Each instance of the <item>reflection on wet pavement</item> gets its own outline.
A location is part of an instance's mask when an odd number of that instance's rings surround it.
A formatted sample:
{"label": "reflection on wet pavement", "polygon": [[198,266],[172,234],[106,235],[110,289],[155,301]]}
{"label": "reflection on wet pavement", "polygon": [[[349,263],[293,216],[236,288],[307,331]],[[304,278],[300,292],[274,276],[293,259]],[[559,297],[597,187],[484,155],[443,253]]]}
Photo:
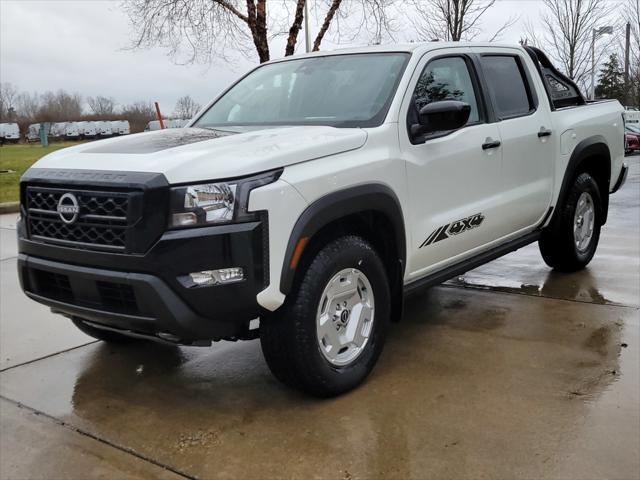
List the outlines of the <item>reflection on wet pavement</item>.
{"label": "reflection on wet pavement", "polygon": [[552,298],[572,300],[591,303],[640,306],[640,243],[631,241],[626,236],[603,230],[604,239],[594,259],[586,270],[570,274],[558,273],[551,270],[542,262],[537,244],[531,245],[450,281],[448,285],[468,287]]}
{"label": "reflection on wet pavement", "polygon": [[[279,476],[337,478],[348,474],[356,478],[423,478],[427,476],[474,477],[544,476],[564,468],[567,449],[573,446],[587,414],[600,409],[600,398],[624,388],[632,397],[616,404],[595,426],[610,434],[607,425],[624,428],[640,422],[638,396],[629,385],[637,385],[638,365],[620,360],[628,350],[638,350],[638,317],[636,309],[438,288],[408,303],[406,321],[396,327],[376,371],[363,387],[339,399],[324,401],[310,399],[282,387],[271,376],[262,359],[258,343],[220,344],[210,349],[170,348],[154,345],[121,349],[95,344],[2,374],[2,395],[27,405],[117,445],[126,445],[143,456],[175,466],[177,470],[195,476],[266,478]],[[631,433],[629,445],[620,447],[629,454],[623,468],[640,468]],[[622,469],[603,460],[602,467]]]}
{"label": "reflection on wet pavement", "polygon": [[467,273],[459,278],[450,280],[447,284],[459,287],[466,287],[602,304],[611,304],[640,306],[640,156],[627,158],[630,165],[630,172],[627,182],[620,191],[610,197],[610,211],[607,224],[603,227],[597,253],[586,270],[570,274],[559,274],[550,270],[542,261],[537,244],[533,244]]}

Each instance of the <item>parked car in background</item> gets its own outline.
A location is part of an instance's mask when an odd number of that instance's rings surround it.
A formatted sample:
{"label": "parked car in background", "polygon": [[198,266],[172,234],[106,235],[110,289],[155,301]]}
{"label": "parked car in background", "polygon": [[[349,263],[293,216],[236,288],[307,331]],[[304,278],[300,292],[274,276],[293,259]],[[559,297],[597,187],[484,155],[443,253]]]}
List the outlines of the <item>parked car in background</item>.
{"label": "parked car in background", "polygon": [[112,131],[113,135],[126,135],[130,134],[130,123],[126,120],[116,120],[111,122]]}
{"label": "parked car in background", "polygon": [[97,136],[96,121],[82,121],[78,123],[81,137],[85,139],[92,139]]}
{"label": "parked car in background", "polygon": [[28,127],[26,137],[26,141],[29,142],[36,142],[40,140],[40,126],[39,122],[34,124],[30,124]]}
{"label": "parked car in background", "polygon": [[69,122],[65,124],[65,128],[64,133],[65,138],[72,140],[79,139],[80,137],[80,127],[78,123],[79,122]]}
{"label": "parked car in background", "polygon": [[2,123],[0,126],[0,137],[3,142],[17,143],[20,139],[20,132],[19,127],[17,123]]}
{"label": "parked car in background", "polygon": [[[184,128],[189,122],[189,120],[175,119],[163,119],[165,129]],[[161,129],[159,120],[153,120],[148,123],[144,131],[156,131]]]}
{"label": "parked car in background", "polygon": [[640,111],[633,107],[626,107],[623,113],[624,118],[626,125],[640,125]]}
{"label": "parked car in background", "polygon": [[94,123],[96,123],[97,135],[100,137],[110,137],[113,133],[111,123],[110,121],[98,121]]}
{"label": "parked car in background", "polygon": [[635,152],[640,151],[640,124],[626,124],[625,139],[625,152],[627,155]]}
{"label": "parked car in background", "polygon": [[54,139],[58,139],[64,137],[66,133],[66,122],[56,122],[52,124],[49,132],[49,136]]}
{"label": "parked car in background", "polygon": [[144,130],[146,132],[151,131],[155,131],[160,130],[160,123],[158,120],[154,120],[149,122],[148,123]]}

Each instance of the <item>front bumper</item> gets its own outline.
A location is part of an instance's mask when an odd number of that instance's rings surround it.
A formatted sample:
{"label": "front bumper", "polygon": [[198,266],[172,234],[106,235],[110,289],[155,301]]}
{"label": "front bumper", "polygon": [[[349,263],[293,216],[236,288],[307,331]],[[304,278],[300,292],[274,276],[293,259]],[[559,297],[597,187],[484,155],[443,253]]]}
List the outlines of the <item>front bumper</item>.
{"label": "front bumper", "polygon": [[[197,228],[166,232],[144,255],[125,254],[84,250],[37,242],[26,238],[24,225],[18,224],[19,248],[18,268],[22,288],[29,297],[48,306],[57,313],[88,320],[97,326],[114,329],[134,335],[157,337],[179,343],[192,344],[204,340],[250,338],[249,321],[261,315],[262,311],[255,296],[266,287],[268,273],[266,216],[262,221],[231,225]],[[185,287],[179,278],[192,272],[242,266],[245,273],[245,280],[233,284],[191,288]]]}

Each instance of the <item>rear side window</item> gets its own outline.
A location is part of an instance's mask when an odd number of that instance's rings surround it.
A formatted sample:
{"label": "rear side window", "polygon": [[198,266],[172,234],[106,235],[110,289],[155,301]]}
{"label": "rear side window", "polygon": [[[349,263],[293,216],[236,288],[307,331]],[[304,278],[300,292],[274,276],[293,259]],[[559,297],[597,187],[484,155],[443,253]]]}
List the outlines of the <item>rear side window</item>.
{"label": "rear side window", "polygon": [[516,57],[510,56],[483,56],[482,61],[483,69],[489,89],[498,117],[502,119],[526,115],[534,109],[533,102],[521,66]]}

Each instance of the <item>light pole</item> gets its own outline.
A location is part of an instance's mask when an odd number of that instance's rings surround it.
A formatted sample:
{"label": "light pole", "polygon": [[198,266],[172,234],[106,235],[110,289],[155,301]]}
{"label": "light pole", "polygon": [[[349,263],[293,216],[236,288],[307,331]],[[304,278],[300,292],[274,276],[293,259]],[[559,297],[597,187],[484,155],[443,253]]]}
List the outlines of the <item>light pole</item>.
{"label": "light pole", "polygon": [[596,39],[601,36],[607,34],[613,34],[613,26],[603,26],[605,27],[595,28],[593,29],[592,48],[592,58],[591,81],[591,100],[595,100],[595,71],[596,67],[595,63],[595,47]]}
{"label": "light pole", "polygon": [[311,38],[309,28],[309,18],[308,1],[305,1],[304,8],[305,39],[306,51],[308,54],[311,50]]}

